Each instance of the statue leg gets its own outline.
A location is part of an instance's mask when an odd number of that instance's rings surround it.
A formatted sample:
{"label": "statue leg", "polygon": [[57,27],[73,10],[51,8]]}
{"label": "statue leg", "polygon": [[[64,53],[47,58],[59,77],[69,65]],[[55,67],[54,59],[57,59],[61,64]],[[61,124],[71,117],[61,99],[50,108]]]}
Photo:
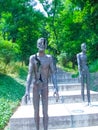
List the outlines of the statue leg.
{"label": "statue leg", "polygon": [[48,86],[46,86],[42,89],[41,93],[42,97],[42,101],[43,115],[43,124],[44,130],[48,130]]}
{"label": "statue leg", "polygon": [[90,83],[89,78],[90,80],[89,74],[87,72],[86,81],[87,81],[86,86],[87,92],[88,104],[90,103]]}
{"label": "statue leg", "polygon": [[84,80],[84,75],[82,73],[81,80],[81,94],[83,102],[85,101],[84,88],[85,85]]}
{"label": "statue leg", "polygon": [[34,112],[34,116],[36,128],[36,130],[39,130],[39,119],[40,121],[39,112],[39,106],[40,98],[39,89],[37,85],[34,85],[33,90],[33,100]]}

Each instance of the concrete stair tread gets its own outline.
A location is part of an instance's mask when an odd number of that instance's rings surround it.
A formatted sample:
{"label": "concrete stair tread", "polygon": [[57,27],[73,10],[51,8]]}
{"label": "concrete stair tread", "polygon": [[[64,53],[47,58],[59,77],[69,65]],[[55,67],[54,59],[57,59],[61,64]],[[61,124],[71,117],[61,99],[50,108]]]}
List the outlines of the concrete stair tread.
{"label": "concrete stair tread", "polygon": [[[70,96],[77,95],[81,95],[81,90],[75,90],[73,91],[59,91],[59,96]],[[93,94],[98,94],[98,92],[92,91],[90,91],[91,96]],[[49,97],[52,96],[53,96],[53,91],[49,91]],[[31,98],[32,97],[32,93],[30,93]],[[85,93],[86,95],[86,91],[85,89]]]}
{"label": "concrete stair tread", "polygon": [[[74,83],[70,82],[68,83],[64,84],[66,83],[58,83],[58,85],[81,85],[81,83],[79,82]],[[49,83],[49,86],[53,86],[53,83]]]}
{"label": "concrete stair tread", "polygon": [[[58,83],[58,86],[78,86],[76,85],[81,86],[81,83],[65,83],[67,84],[63,83]],[[52,87],[53,87],[53,83],[49,83],[49,86]]]}
{"label": "concrete stair tread", "polygon": [[[62,96],[67,95],[65,96],[69,95],[67,96],[71,95],[69,96],[76,95],[80,95],[81,94],[81,90],[77,90],[73,91],[59,91],[60,96]],[[92,91],[90,91],[90,94],[98,94],[98,92]],[[49,96],[53,96],[53,92],[50,91],[49,94]],[[86,91],[85,89],[85,93],[86,95]]]}
{"label": "concrete stair tread", "polygon": [[51,130],[98,130],[98,126],[92,126],[88,127],[84,127],[72,128],[60,129],[48,129]]}
{"label": "concrete stair tread", "polygon": [[[34,117],[34,112],[33,105],[22,105],[24,106],[20,106],[17,110],[12,117],[13,118],[29,118],[27,117],[31,118]],[[49,105],[49,109],[48,112],[50,117],[53,116],[58,116],[69,115],[63,104],[56,104],[54,105]],[[40,117],[42,117],[42,107],[40,104]]]}
{"label": "concrete stair tread", "polygon": [[[49,117],[53,117],[56,116],[54,117],[63,116],[77,115],[92,114],[98,113],[98,102],[93,102],[92,101],[91,106],[86,106],[86,104],[78,103],[62,104],[55,104],[49,105],[49,107],[48,111]],[[32,118],[34,116],[33,107],[33,105],[23,105],[22,107],[21,105],[13,115],[12,118],[29,118],[27,117]],[[42,107],[40,104],[40,115],[42,118]]]}
{"label": "concrete stair tread", "polygon": [[[98,102],[94,102],[93,101],[92,106],[85,106],[81,103],[77,103],[63,104],[55,104],[49,105],[48,113],[49,117],[49,130],[52,129],[56,129],[60,128],[64,130],[66,127],[66,129],[71,128],[81,127],[85,127],[93,125],[97,126],[98,124]],[[13,130],[31,130],[31,128],[34,128],[34,130],[35,130],[35,126],[34,117],[33,105],[23,105],[22,107],[21,105],[13,115],[10,120],[10,128],[12,128],[11,130],[15,129]],[[43,118],[42,111],[42,106],[40,106],[40,127],[43,128],[42,121],[42,116]]]}
{"label": "concrete stair tread", "polygon": [[[79,103],[80,102],[81,103],[82,102],[81,91],[82,90],[76,90],[72,91],[59,91],[59,99],[58,103],[61,103],[59,104],[64,103],[69,103],[67,104],[72,103]],[[92,91],[90,91],[91,98],[91,102],[94,102],[98,101],[98,92]],[[49,91],[49,95],[48,100],[49,98],[49,104],[56,104],[55,97],[53,95],[53,91]],[[30,104],[32,105],[32,93],[30,93],[31,101],[27,104],[31,105]],[[86,93],[87,93],[85,89],[85,100],[86,102],[87,100],[87,94]],[[24,105],[24,102],[20,103],[23,105]]]}
{"label": "concrete stair tread", "polygon": [[[69,91],[80,90],[81,88],[81,84],[79,83],[65,83],[67,84],[63,83],[59,83],[58,86],[60,91]],[[49,87],[49,91],[53,91],[53,87],[54,88],[52,83],[48,85]],[[30,91],[32,92],[32,85]]]}

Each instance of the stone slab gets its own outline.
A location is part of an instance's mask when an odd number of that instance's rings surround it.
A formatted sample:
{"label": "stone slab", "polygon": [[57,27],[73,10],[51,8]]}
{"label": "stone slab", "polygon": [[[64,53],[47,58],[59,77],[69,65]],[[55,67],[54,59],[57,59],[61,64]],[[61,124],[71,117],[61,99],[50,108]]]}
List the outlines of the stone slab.
{"label": "stone slab", "polygon": [[[49,112],[48,110],[49,118],[49,129],[58,129],[73,128],[82,127],[93,126],[97,126],[98,124],[98,102],[94,102],[93,101],[92,106],[85,106],[81,103],[63,104],[61,104],[49,105]],[[32,105],[28,105],[24,106],[24,104],[22,107],[21,105],[13,115],[10,120],[10,130],[35,130],[34,116],[33,107]],[[42,121],[42,106],[40,106],[40,127],[43,128]]]}
{"label": "stone slab", "polygon": [[83,127],[73,128],[61,129],[48,129],[51,130],[98,130],[98,126],[92,126],[88,127]]}
{"label": "stone slab", "polygon": [[[64,103],[77,103],[82,102],[81,93],[81,91],[79,90],[75,90],[77,91],[59,91],[59,99],[58,103],[61,103],[59,104]],[[93,102],[98,101],[98,92],[92,91],[90,91],[91,95],[91,102]],[[49,101],[49,104],[56,104],[57,103],[54,96],[53,97],[53,93],[51,90],[49,93],[49,99],[48,97]],[[31,100],[29,103],[30,104],[32,104],[32,93],[30,94]],[[87,97],[86,92],[85,90],[85,101],[87,101]],[[22,104],[24,104],[23,102]]]}
{"label": "stone slab", "polygon": [[[60,91],[67,91],[80,90],[81,88],[81,84],[79,83],[68,83],[64,84],[66,83],[62,84],[64,83],[59,84],[61,83],[58,84],[59,90]],[[49,89],[51,92],[53,88],[53,84],[49,84]]]}

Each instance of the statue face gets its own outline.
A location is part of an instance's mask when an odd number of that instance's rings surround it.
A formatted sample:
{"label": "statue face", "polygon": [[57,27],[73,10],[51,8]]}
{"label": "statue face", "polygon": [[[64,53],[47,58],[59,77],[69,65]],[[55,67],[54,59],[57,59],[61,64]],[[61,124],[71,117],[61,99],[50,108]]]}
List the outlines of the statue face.
{"label": "statue face", "polygon": [[86,45],[87,44],[83,43],[81,45],[81,50],[84,52],[86,52]]}
{"label": "statue face", "polygon": [[39,50],[40,51],[44,51],[47,47],[47,42],[45,38],[42,38],[38,39],[37,43],[37,47]]}

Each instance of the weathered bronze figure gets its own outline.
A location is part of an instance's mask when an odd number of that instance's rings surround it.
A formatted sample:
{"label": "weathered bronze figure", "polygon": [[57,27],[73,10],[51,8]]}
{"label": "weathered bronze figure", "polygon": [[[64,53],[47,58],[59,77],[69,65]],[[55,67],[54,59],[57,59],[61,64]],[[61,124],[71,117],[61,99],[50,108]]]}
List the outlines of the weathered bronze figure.
{"label": "weathered bronze figure", "polygon": [[86,83],[87,97],[88,101],[88,105],[90,105],[90,87],[89,89],[90,85],[90,80],[89,82],[90,78],[90,75],[89,70],[87,64],[86,48],[86,45],[87,44],[83,43],[81,45],[81,50],[83,51],[78,54],[77,55],[77,59],[79,74],[79,76],[81,80],[81,92],[83,103],[85,100],[84,89]]}
{"label": "weathered bronze figure", "polygon": [[47,42],[45,38],[41,38],[39,39],[38,39],[37,43],[38,53],[34,55],[31,55],[29,61],[29,69],[27,79],[26,90],[25,94],[25,98],[26,100],[24,101],[27,101],[27,97],[30,97],[30,86],[32,83],[32,78],[33,80],[33,99],[34,111],[34,115],[36,127],[36,130],[39,130],[39,124],[40,120],[39,113],[40,97],[42,100],[43,117],[43,124],[44,130],[47,130],[48,128],[48,80],[51,73],[51,75],[54,87],[54,94],[56,98],[57,101],[59,97],[58,90],[57,82],[56,71],[52,56],[50,55],[45,54],[45,50],[47,46]]}

